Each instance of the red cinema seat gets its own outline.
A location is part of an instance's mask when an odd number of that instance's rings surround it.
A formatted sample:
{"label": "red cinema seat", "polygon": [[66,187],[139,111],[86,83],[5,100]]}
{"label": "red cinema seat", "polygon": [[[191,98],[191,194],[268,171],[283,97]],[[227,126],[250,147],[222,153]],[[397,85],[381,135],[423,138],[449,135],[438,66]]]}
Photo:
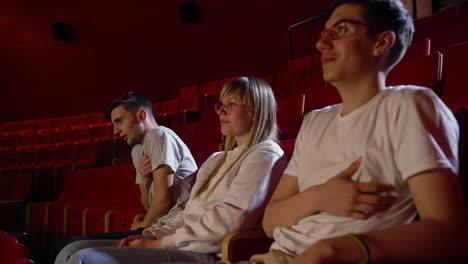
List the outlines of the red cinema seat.
{"label": "red cinema seat", "polygon": [[205,83],[200,84],[199,92],[202,97],[202,98],[201,102],[204,104],[208,104],[215,103],[220,100],[219,99],[219,81],[218,80]]}
{"label": "red cinema seat", "polygon": [[174,100],[170,100],[161,102],[159,112],[160,115],[166,115],[177,112],[179,108],[180,100],[181,99],[172,99]]}
{"label": "red cinema seat", "polygon": [[35,138],[36,134],[20,134],[22,135],[18,135],[17,139],[16,148],[19,150],[30,149],[35,147],[34,142],[35,144]]}
{"label": "red cinema seat", "polygon": [[134,183],[127,186],[126,197],[125,203],[121,204],[121,208],[114,210],[106,216],[105,223],[106,221],[106,232],[125,232],[129,231],[132,223],[138,220],[141,220],[145,212],[140,200],[140,196],[139,185]]}
{"label": "red cinema seat", "polygon": [[62,117],[60,118],[56,118],[52,119],[52,125],[51,125],[53,129],[56,129],[70,127],[70,117]]}
{"label": "red cinema seat", "polygon": [[13,174],[11,175],[0,175],[0,182],[3,184],[0,188],[2,190],[0,195],[0,199],[4,202],[10,201],[23,202],[26,198],[31,186],[31,175],[25,174],[19,174],[15,175]]}
{"label": "red cinema seat", "polygon": [[9,123],[10,125],[5,129],[10,133],[19,133],[23,134],[32,133],[35,129],[37,121],[35,120],[27,120],[25,121],[13,122]]}
{"label": "red cinema seat", "polygon": [[114,138],[113,129],[113,125],[110,123],[107,123],[103,124],[97,124],[92,126],[92,131],[93,129],[92,135],[93,133],[92,139],[96,141],[99,140],[105,140],[112,139]]}
{"label": "red cinema seat", "polygon": [[57,151],[57,156],[55,174],[55,182],[56,188],[57,193],[62,188],[65,176],[68,171],[74,168],[78,154],[78,144],[65,144],[63,145],[59,145]]}
{"label": "red cinema seat", "polygon": [[437,92],[440,87],[440,85],[442,74],[442,54],[439,52],[435,52],[430,55],[413,60],[406,63],[397,65],[391,70],[387,79],[387,85],[391,86],[395,85],[408,84],[416,85],[430,88]]}
{"label": "red cinema seat", "polygon": [[431,38],[434,33],[446,30],[456,24],[456,7],[452,6],[422,19],[418,19],[415,23],[416,30],[415,34],[415,38],[419,38],[420,39],[428,37]]}
{"label": "red cinema seat", "polygon": [[89,125],[98,124],[102,124],[107,122],[107,120],[105,120],[104,115],[103,113],[91,113],[87,115],[87,118],[86,123]]}
{"label": "red cinema seat", "polygon": [[[63,209],[68,203],[79,202],[83,190],[89,183],[86,178],[87,170],[69,170],[65,176],[63,186],[60,190],[60,192],[58,200],[53,202],[30,202],[27,207],[26,216],[26,230],[31,235],[31,239],[30,243],[33,250],[42,250],[47,248],[49,240],[55,239],[55,240],[63,238],[63,217],[64,219]],[[52,238],[48,239],[47,234],[49,225],[47,224],[50,223],[50,230]],[[48,206],[53,205],[52,208]]]}
{"label": "red cinema seat", "polygon": [[36,164],[36,169],[34,177],[34,182],[33,187],[31,193],[31,198],[34,200],[51,200],[56,199],[57,192],[56,171],[57,154],[58,148],[54,146],[55,147],[40,148],[38,154],[38,160]]}
{"label": "red cinema seat", "polygon": [[38,153],[38,157],[36,165],[36,167],[53,167],[56,165],[57,155],[57,147],[54,146],[50,147],[40,148]]}
{"label": "red cinema seat", "polygon": [[[139,187],[135,182],[135,175],[136,173],[133,165],[123,165],[119,166],[114,166],[110,167],[112,177],[119,180],[113,182],[117,183],[112,185],[112,190],[109,194],[106,200],[106,205],[87,208],[85,216],[86,220],[84,229],[85,233],[89,235],[102,233],[111,231],[110,226],[113,216],[115,210],[131,208],[141,208],[139,201],[140,196]],[[133,196],[128,195],[130,192]],[[130,199],[130,201],[126,200]]]}
{"label": "red cinema seat", "polygon": [[119,138],[115,140],[115,144],[116,150],[115,152],[113,164],[116,165],[132,164],[131,154],[132,148],[132,147],[125,142],[125,141],[120,138]]}
{"label": "red cinema seat", "polygon": [[22,152],[20,151],[10,151],[6,152],[0,152],[0,174],[2,174],[10,170],[18,170],[19,167],[21,162]]}
{"label": "red cinema seat", "polygon": [[199,99],[198,95],[194,95],[196,96],[192,96],[180,98],[180,104],[178,112],[166,115],[166,125],[171,126],[185,124],[197,121],[199,118]]}
{"label": "red cinema seat", "polygon": [[34,264],[35,262],[29,259],[28,260],[29,254],[29,250],[23,244],[19,244],[17,239],[4,231],[0,229],[0,254],[2,263],[9,264]]}
{"label": "red cinema seat", "polygon": [[449,46],[465,42],[468,42],[468,25],[456,25],[458,26],[448,28],[440,32],[435,33],[431,38],[431,51],[439,51],[444,53]]}
{"label": "red cinema seat", "polygon": [[[63,239],[69,235],[80,235],[83,227],[77,222],[82,220],[81,210],[92,204],[96,204],[95,195],[102,187],[104,181],[107,180],[107,186],[109,186],[108,170],[105,166],[104,168],[93,168],[70,171],[73,173],[66,176],[71,176],[72,180],[64,183],[64,185],[61,194],[63,194],[66,188],[68,191],[71,187],[65,186],[65,184],[70,183],[74,185],[72,188],[78,188],[79,193],[67,200],[64,199],[59,196],[59,200],[56,202],[51,202],[48,207],[47,237],[49,242]],[[75,192],[75,189],[70,192]]]}
{"label": "red cinema seat", "polygon": [[34,135],[34,147],[38,148],[49,147],[54,145],[55,143],[55,136],[54,131],[46,131],[46,132]]}
{"label": "red cinema seat", "polygon": [[278,101],[278,113],[277,117],[280,134],[280,139],[289,139],[296,138],[301,124],[304,112],[304,101],[305,97],[303,93],[280,99]]}
{"label": "red cinema seat", "polygon": [[40,133],[54,129],[53,128],[52,123],[52,119],[48,119],[44,120],[37,120],[35,128],[35,131],[38,133]]}
{"label": "red cinema seat", "polygon": [[97,165],[97,142],[91,141],[87,141],[89,142],[83,142],[78,144],[78,155],[74,165],[75,168],[88,167],[92,167]]}
{"label": "red cinema seat", "polygon": [[190,123],[188,124],[184,124],[176,126],[172,126],[171,128],[182,140],[188,147],[190,149],[192,143],[193,137],[193,133],[195,125],[195,123]]}
{"label": "red cinema seat", "polygon": [[441,92],[441,97],[446,104],[451,107],[455,106],[459,104],[468,104],[468,89],[466,89],[466,67],[468,60],[468,42],[460,44],[451,46],[447,49],[446,58],[444,64],[445,82]]}
{"label": "red cinema seat", "polygon": [[199,153],[207,151],[216,151],[220,149],[220,145],[223,141],[221,132],[220,131],[220,124],[219,120],[210,120],[206,121],[202,120],[201,121],[195,122],[195,126],[193,132],[193,136],[191,144],[191,148],[190,148],[193,153]]}
{"label": "red cinema seat", "polygon": [[199,85],[191,85],[193,86],[188,86],[179,88],[179,98],[184,98],[188,97],[197,96],[198,98],[199,90]]}
{"label": "red cinema seat", "polygon": [[219,120],[219,116],[217,114],[215,110],[215,103],[210,103],[212,104],[204,104],[200,106],[200,119],[205,121],[210,120]]}
{"label": "red cinema seat", "polygon": [[[86,142],[91,140],[93,135],[93,127],[85,126],[80,126],[82,127],[77,127],[72,130],[72,142],[76,144],[77,143]],[[103,125],[97,125],[94,127],[97,131],[98,129],[95,127],[100,127]]]}
{"label": "red cinema seat", "polygon": [[87,126],[87,122],[88,116],[87,114],[81,114],[83,115],[78,115],[70,116],[69,119],[69,126],[70,128],[74,128],[78,127]]}
{"label": "red cinema seat", "polygon": [[21,153],[22,153],[21,160],[20,170],[23,171],[25,171],[29,169],[35,169],[38,159],[38,149],[29,149],[25,150],[22,150]]}
{"label": "red cinema seat", "polygon": [[0,152],[9,151],[15,150],[16,148],[17,135],[0,135]]}
{"label": "red cinema seat", "polygon": [[24,202],[28,194],[31,183],[31,179],[30,175],[24,174],[19,175],[0,175],[0,215],[2,216],[0,219],[0,227],[6,229],[18,229],[18,223],[23,222],[18,218],[21,216],[24,209]]}
{"label": "red cinema seat", "polygon": [[294,150],[295,142],[297,140],[293,139],[287,139],[289,140],[284,140],[280,141],[280,145],[288,159],[289,160],[290,160],[293,154]]}
{"label": "red cinema seat", "polygon": [[431,40],[427,38],[423,38],[425,39],[414,39],[410,46],[408,47],[406,52],[399,64],[405,63],[415,59],[429,55],[431,50]]}
{"label": "red cinema seat", "polygon": [[274,74],[271,74],[267,75],[261,78],[269,84],[272,89],[274,88],[275,84],[275,76]]}
{"label": "red cinema seat", "polygon": [[64,129],[60,129],[56,130],[54,136],[56,145],[68,144],[72,143],[73,135],[73,129],[71,128],[62,128]]}
{"label": "red cinema seat", "polygon": [[275,73],[275,85],[272,89],[274,93],[274,95],[277,100],[283,98],[287,97],[288,91],[288,72],[284,71],[280,72]]}
{"label": "red cinema seat", "polygon": [[304,112],[305,114],[315,109],[319,109],[327,106],[337,104],[342,102],[340,95],[337,90],[334,86],[328,85],[329,86],[308,90],[305,94],[305,103]]}
{"label": "red cinema seat", "polygon": [[176,113],[178,112],[180,101],[181,100],[177,98],[177,99],[170,100],[161,102],[159,108],[159,113],[156,117],[155,115],[156,121],[159,125],[169,126],[167,125],[169,125],[166,117],[171,114]]}
{"label": "red cinema seat", "polygon": [[72,167],[76,160],[78,153],[78,145],[76,144],[64,144],[58,146],[57,153],[56,165],[59,167],[64,166]]}
{"label": "red cinema seat", "polygon": [[[122,181],[121,177],[118,176],[117,171],[111,166],[98,168],[88,169],[88,177],[92,177],[93,181],[92,186],[90,185],[84,192],[79,203],[68,204],[68,213],[66,227],[66,236],[78,236],[87,235],[86,226],[87,212],[90,207],[109,205],[115,205],[117,204],[113,196],[118,196],[120,192],[116,190],[117,181]],[[132,177],[134,177],[133,173]]]}
{"label": "red cinema seat", "polygon": [[309,67],[309,66],[312,62],[312,57],[310,56],[305,56],[300,58],[291,60],[288,61],[288,71],[293,70],[295,70]]}
{"label": "red cinema seat", "polygon": [[193,153],[193,156],[196,162],[198,167],[200,167],[214,152],[218,152],[216,151],[204,151],[206,152],[197,153]]}
{"label": "red cinema seat", "polygon": [[100,166],[106,166],[111,165],[114,157],[115,147],[115,141],[112,139],[108,139],[106,140],[102,139],[102,140],[83,142],[78,144],[78,156],[74,165],[74,168],[78,168]]}

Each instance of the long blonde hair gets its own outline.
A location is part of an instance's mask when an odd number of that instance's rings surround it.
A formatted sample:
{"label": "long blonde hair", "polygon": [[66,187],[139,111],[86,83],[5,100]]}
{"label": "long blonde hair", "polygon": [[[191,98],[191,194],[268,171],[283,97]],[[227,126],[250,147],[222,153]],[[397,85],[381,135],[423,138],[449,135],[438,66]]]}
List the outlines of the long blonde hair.
{"label": "long blonde hair", "polygon": [[[225,176],[250,147],[266,140],[277,140],[277,128],[276,119],[277,105],[271,88],[267,82],[261,79],[254,77],[239,77],[225,84],[220,93],[220,100],[235,95],[239,96],[242,103],[249,104],[252,108],[254,113],[252,126],[250,132],[249,142],[244,150],[212,187],[204,200],[208,199]],[[194,198],[199,197],[203,192],[207,191],[211,181],[218,172],[226,160],[227,152],[233,150],[237,145],[235,138],[231,136],[227,136],[225,140],[223,156],[210,174],[208,178],[203,184],[194,196]]]}

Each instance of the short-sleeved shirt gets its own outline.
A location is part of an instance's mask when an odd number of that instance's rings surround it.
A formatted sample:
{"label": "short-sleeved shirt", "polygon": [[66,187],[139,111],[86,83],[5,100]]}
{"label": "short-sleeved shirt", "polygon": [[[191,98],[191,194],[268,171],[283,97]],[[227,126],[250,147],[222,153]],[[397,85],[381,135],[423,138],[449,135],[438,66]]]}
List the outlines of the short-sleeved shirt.
{"label": "short-sleeved shirt", "polygon": [[[194,175],[198,168],[196,163],[190,151],[183,141],[179,138],[175,132],[168,128],[163,126],[158,126],[157,128],[147,131],[143,143],[135,145],[132,150],[132,158],[134,166],[136,170],[136,183],[140,185],[142,176],[141,176],[138,163],[145,153],[150,158],[152,169],[154,170],[163,165],[169,166],[174,173],[173,201],[176,203],[169,212],[158,220],[159,225],[171,221],[176,214],[184,209],[186,203],[189,197],[195,175]],[[150,189],[149,196],[150,202],[154,195],[153,184]]]}
{"label": "short-sleeved shirt", "polygon": [[319,240],[343,235],[347,233],[360,233],[389,227],[413,221],[417,212],[414,205],[407,181],[412,176],[432,169],[446,169],[458,174],[458,143],[459,133],[457,123],[452,113],[430,89],[412,86],[400,86],[387,89],[379,93],[365,105],[345,116],[341,116],[342,104],[335,105],[311,112],[305,116],[304,121],[297,139],[293,156],[284,173],[297,177],[300,192],[310,187],[322,184],[335,176],[361,157],[361,164],[358,171],[353,175],[352,179],[359,182],[375,182],[389,184],[395,187],[398,200],[389,210],[376,214],[365,221],[347,217],[334,216],[323,212],[303,218],[292,227],[278,227],[272,232],[276,242],[272,245],[272,249],[280,250],[290,254],[299,254],[306,248]]}

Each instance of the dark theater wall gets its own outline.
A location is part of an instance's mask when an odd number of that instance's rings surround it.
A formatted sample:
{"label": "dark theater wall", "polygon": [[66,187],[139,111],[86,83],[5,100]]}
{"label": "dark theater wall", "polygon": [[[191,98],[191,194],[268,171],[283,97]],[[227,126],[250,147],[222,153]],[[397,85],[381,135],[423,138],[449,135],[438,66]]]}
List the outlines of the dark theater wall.
{"label": "dark theater wall", "polygon": [[[286,69],[287,61],[287,26],[324,11],[330,1],[297,0],[293,1],[245,0],[198,0],[200,22],[183,24],[180,19],[178,1],[136,0],[129,1],[113,0],[0,0],[0,85],[1,89],[0,122],[33,119],[39,119],[102,111],[106,104],[117,96],[131,90],[141,91],[156,102],[177,97],[179,87],[242,74],[264,75]],[[52,36],[51,23],[64,20],[72,29],[72,36],[70,41],[56,41]],[[310,35],[310,46],[302,44],[295,49],[294,56],[305,56],[313,45]]]}

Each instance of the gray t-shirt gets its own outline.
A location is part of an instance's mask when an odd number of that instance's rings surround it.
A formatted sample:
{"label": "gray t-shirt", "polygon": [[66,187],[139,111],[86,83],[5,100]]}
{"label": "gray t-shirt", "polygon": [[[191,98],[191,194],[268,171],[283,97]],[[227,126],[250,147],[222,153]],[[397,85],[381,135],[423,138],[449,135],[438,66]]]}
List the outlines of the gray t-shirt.
{"label": "gray t-shirt", "polygon": [[[158,128],[148,131],[145,136],[143,144],[135,145],[132,150],[132,158],[134,166],[136,170],[136,183],[140,185],[142,177],[140,173],[138,162],[142,158],[144,154],[148,155],[151,162],[152,169],[155,170],[162,165],[168,165],[174,173],[173,200],[175,204],[166,215],[158,219],[156,226],[160,226],[165,224],[173,219],[177,213],[183,210],[188,199],[195,177],[195,173],[198,168],[196,163],[190,151],[183,141],[179,138],[175,132],[168,128],[163,126],[158,126]],[[154,190],[152,184],[149,194],[150,202],[154,195]]]}

